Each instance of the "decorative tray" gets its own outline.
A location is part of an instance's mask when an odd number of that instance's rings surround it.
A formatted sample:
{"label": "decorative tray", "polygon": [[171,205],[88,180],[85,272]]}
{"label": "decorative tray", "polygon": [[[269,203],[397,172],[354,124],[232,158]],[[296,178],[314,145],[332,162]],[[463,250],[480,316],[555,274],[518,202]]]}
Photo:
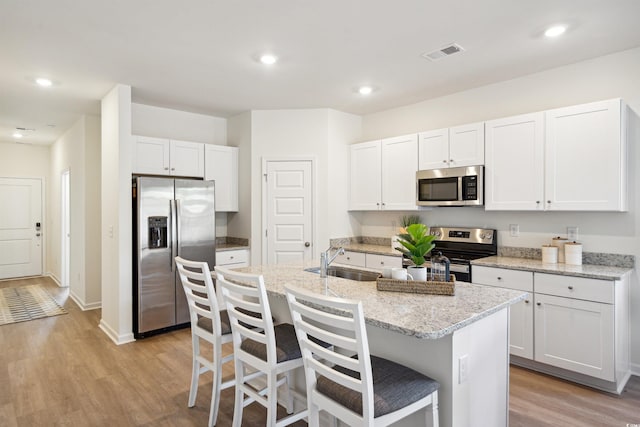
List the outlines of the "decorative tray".
{"label": "decorative tray", "polygon": [[439,281],[424,281],[402,280],[390,279],[381,277],[377,279],[377,289],[380,291],[402,292],[453,296],[455,293],[455,276],[451,274],[449,282]]}

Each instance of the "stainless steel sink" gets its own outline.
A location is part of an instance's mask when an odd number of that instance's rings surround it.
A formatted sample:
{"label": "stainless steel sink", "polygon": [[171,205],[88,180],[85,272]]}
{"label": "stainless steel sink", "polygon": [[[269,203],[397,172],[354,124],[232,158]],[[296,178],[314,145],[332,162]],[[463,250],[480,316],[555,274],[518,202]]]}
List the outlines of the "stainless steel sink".
{"label": "stainless steel sink", "polygon": [[[379,273],[367,271],[359,270],[336,266],[329,266],[327,273],[328,276],[338,277],[351,280],[358,281],[374,281],[381,276]],[[318,274],[320,273],[320,267],[306,268],[305,271],[306,271]]]}

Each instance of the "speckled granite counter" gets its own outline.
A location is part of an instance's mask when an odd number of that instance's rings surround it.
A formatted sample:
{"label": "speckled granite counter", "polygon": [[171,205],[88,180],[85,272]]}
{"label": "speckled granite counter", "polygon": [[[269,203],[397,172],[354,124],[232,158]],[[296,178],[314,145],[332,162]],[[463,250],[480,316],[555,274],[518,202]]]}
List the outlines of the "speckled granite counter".
{"label": "speckled granite counter", "polygon": [[226,251],[242,249],[249,249],[249,241],[248,239],[232,237],[228,236],[223,236],[216,239],[216,251]]}
{"label": "speckled granite counter", "polygon": [[219,252],[226,251],[242,249],[249,249],[249,246],[245,245],[241,245],[232,243],[224,243],[222,244],[216,244],[216,251],[221,251]]}
{"label": "speckled granite counter", "polygon": [[[455,296],[441,296],[377,291],[375,282],[359,282],[333,277],[326,278],[329,289],[340,297],[361,300],[363,304],[364,312],[367,323],[381,328],[422,339],[439,339],[525,298],[526,294],[522,292],[457,282]],[[324,293],[326,281],[317,274],[304,271],[304,266],[300,264],[294,265],[272,265],[255,266],[239,269],[241,271],[263,275],[268,292],[272,296],[284,298],[284,285],[293,285],[320,293]],[[316,262],[305,266],[318,266]]]}
{"label": "speckled granite counter", "polygon": [[471,261],[472,265],[518,270],[537,272],[579,277],[609,280],[618,280],[633,269],[632,268],[598,265],[573,265],[561,263],[555,264],[546,264],[541,262],[541,260],[521,258],[494,256]]}
{"label": "speckled granite counter", "polygon": [[389,245],[384,246],[380,245],[360,243],[351,243],[342,246],[344,249],[349,251],[358,252],[368,253],[382,255],[387,255],[400,257],[403,255],[394,249]]}

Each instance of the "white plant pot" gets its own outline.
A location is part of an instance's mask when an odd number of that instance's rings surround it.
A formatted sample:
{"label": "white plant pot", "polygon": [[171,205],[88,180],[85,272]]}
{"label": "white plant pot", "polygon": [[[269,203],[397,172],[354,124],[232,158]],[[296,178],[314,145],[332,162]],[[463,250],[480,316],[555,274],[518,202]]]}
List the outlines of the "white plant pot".
{"label": "white plant pot", "polygon": [[411,266],[407,268],[408,272],[413,278],[413,280],[418,281],[426,281],[427,279],[427,271],[426,267],[417,267]]}

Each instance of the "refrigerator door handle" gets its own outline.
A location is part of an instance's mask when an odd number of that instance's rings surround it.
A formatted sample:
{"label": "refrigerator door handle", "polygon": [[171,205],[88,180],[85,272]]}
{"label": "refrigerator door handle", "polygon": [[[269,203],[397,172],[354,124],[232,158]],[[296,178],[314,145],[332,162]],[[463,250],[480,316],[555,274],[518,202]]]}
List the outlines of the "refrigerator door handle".
{"label": "refrigerator door handle", "polygon": [[181,208],[179,199],[175,199],[176,224],[176,236],[175,240],[176,248],[176,252],[177,256],[181,256],[180,251],[180,243],[181,229],[181,225],[180,208]]}
{"label": "refrigerator door handle", "polygon": [[171,240],[170,249],[170,261],[171,271],[175,273],[175,263],[174,258],[177,254],[176,245],[177,236],[176,235],[175,218],[177,214],[174,209],[174,200],[169,200],[169,218],[170,236],[171,234],[170,242]]}

